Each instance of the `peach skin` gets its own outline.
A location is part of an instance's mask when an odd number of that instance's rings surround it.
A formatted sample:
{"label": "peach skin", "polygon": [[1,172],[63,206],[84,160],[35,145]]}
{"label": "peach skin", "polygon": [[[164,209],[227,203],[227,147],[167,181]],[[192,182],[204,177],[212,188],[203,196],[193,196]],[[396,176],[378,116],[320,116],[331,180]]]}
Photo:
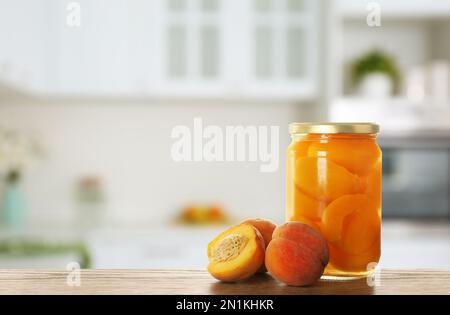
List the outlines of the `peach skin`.
{"label": "peach skin", "polygon": [[[269,220],[265,219],[247,219],[240,223],[243,224],[249,224],[256,228],[261,234],[264,240],[265,246],[266,249],[268,245],[272,239],[272,235],[274,230],[276,227],[274,223]],[[267,271],[267,270],[264,264],[263,264],[258,272],[263,273]]]}
{"label": "peach skin", "polygon": [[265,262],[268,269],[272,276],[278,280],[288,285],[295,286],[303,286],[310,285],[320,278],[328,261],[328,249],[326,241],[317,231],[307,225],[300,222],[289,222],[279,226],[275,229],[270,243],[267,249]]}

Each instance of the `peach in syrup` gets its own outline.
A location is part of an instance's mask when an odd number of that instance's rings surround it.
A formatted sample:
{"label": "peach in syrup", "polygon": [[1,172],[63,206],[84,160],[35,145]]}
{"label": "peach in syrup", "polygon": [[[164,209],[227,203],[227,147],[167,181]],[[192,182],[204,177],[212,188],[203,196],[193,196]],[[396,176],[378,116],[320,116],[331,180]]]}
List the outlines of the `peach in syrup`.
{"label": "peach in syrup", "polygon": [[364,176],[369,173],[380,158],[381,152],[378,146],[370,139],[354,137],[350,140],[345,138],[341,139],[338,138],[327,141],[314,141],[308,148],[308,156],[315,157],[325,156],[329,160],[345,168],[349,171],[360,176]]}
{"label": "peach in syrup", "polygon": [[294,182],[298,188],[313,198],[329,202],[340,197],[341,196],[358,192],[361,188],[361,180],[357,175],[353,174],[343,167],[325,158],[305,157],[300,157],[295,161]]}

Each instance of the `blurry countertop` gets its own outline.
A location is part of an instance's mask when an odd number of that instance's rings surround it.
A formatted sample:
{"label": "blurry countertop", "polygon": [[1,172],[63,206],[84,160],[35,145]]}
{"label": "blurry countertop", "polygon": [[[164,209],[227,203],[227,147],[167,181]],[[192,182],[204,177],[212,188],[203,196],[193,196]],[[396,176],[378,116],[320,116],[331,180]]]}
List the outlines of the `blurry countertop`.
{"label": "blurry countertop", "polygon": [[[196,268],[203,268],[207,265],[206,248],[209,241],[227,227],[221,226],[208,227],[180,226],[167,226],[155,228],[105,228],[86,231],[63,228],[57,229],[30,229],[20,234],[21,237],[37,239],[42,239],[58,242],[81,240],[85,242],[91,254],[93,268],[173,268],[177,269]],[[382,257],[380,263],[381,268],[411,269],[416,268],[450,268],[450,221],[419,221],[393,220],[385,219],[382,226]],[[2,230],[0,238],[19,237],[19,233],[9,233]],[[65,267],[65,265],[49,266],[47,268]],[[0,268],[3,262],[0,257]],[[37,267],[31,264],[27,267]]]}

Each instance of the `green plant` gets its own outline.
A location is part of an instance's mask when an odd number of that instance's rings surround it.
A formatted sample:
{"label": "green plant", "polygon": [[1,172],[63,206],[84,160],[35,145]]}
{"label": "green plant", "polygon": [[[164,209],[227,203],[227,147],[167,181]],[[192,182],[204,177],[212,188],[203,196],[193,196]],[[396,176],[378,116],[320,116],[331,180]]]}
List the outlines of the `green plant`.
{"label": "green plant", "polygon": [[374,50],[362,56],[353,62],[351,69],[351,78],[353,86],[358,86],[365,76],[375,73],[381,73],[387,75],[392,80],[394,91],[397,91],[400,83],[400,73],[398,69],[397,65],[395,61],[392,57],[385,53],[378,50]]}

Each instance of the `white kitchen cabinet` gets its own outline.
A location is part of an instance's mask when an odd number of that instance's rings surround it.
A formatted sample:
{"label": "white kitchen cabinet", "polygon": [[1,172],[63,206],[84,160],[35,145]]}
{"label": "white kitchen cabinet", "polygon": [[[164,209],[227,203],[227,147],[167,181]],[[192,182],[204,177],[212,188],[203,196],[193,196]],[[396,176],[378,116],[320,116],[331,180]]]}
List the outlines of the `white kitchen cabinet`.
{"label": "white kitchen cabinet", "polygon": [[319,50],[318,46],[319,10],[319,1],[297,0],[254,0],[247,29],[251,32],[248,37],[249,44],[249,79],[246,84],[248,93],[252,95],[282,95],[312,97],[316,95]]}
{"label": "white kitchen cabinet", "polygon": [[158,90],[173,93],[214,96],[275,97],[290,97],[300,99],[314,96],[316,91],[316,82],[318,46],[317,33],[318,1],[301,0],[160,0],[165,6],[161,6],[162,17],[159,24],[162,44],[161,64],[165,66],[161,72],[161,83]]}
{"label": "white kitchen cabinet", "polygon": [[68,1],[51,1],[47,4],[48,8],[48,20],[49,28],[46,35],[49,47],[47,53],[52,56],[48,66],[52,74],[49,84],[49,94],[61,94],[102,95],[106,94],[119,95],[137,92],[138,85],[133,78],[139,74],[133,72],[136,66],[132,63],[135,59],[130,54],[130,50],[134,48],[133,36],[129,36],[132,29],[131,24],[132,16],[129,10],[128,2],[116,0],[105,1],[101,0],[93,1],[79,1],[80,7],[80,27],[67,25],[67,17],[72,11],[67,7]]}
{"label": "white kitchen cabinet", "polygon": [[[422,19],[429,18],[440,18],[449,16],[448,12],[450,11],[450,1],[434,0],[414,0],[410,1],[409,5],[406,5],[404,0],[377,0],[376,3],[379,7],[381,9],[382,17],[391,18],[418,18]],[[347,0],[338,0],[336,3],[337,10],[339,14],[347,18],[351,18],[366,17],[368,12],[374,8],[368,4],[375,1]]]}
{"label": "white kitchen cabinet", "polygon": [[[302,99],[314,97],[317,89],[318,45],[317,35],[319,9],[315,0],[138,0],[125,1],[115,0],[90,0],[68,1],[41,0],[28,25],[30,32],[17,32],[17,39],[5,43],[8,51],[2,60],[13,62],[17,68],[24,67],[33,81],[33,89],[38,93],[48,95],[159,97],[265,97]],[[67,23],[67,18],[73,11],[72,2],[80,6],[80,26],[72,26]],[[7,19],[2,22],[3,30],[24,27]],[[27,7],[24,1],[20,0],[14,5],[16,10]],[[4,7],[15,1],[1,0]],[[23,82],[18,82],[19,86],[27,88]]]}
{"label": "white kitchen cabinet", "polygon": [[33,1],[21,0],[0,0],[0,97],[6,94],[7,96],[21,94],[16,91],[16,87],[28,90],[45,90],[48,78],[46,58],[47,58],[43,36],[46,30],[44,17],[46,0],[37,0]]}

